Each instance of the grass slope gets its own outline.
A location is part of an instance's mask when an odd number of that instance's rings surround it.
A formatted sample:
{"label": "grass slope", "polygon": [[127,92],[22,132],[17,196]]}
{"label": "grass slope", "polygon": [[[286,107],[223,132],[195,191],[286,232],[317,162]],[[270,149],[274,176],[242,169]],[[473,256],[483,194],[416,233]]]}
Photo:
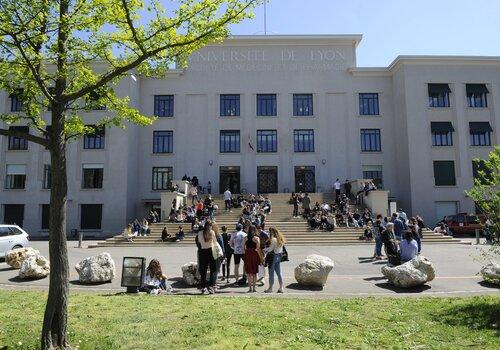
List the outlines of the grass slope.
{"label": "grass slope", "polygon": [[[104,296],[92,294],[71,294],[69,309],[69,337],[71,345],[83,349],[328,349],[464,349],[469,348],[500,349],[500,297],[444,298],[374,298],[326,300],[241,297],[192,297],[139,295],[135,296],[122,295]],[[31,349],[37,347],[46,296],[45,292],[0,291],[0,349]]]}

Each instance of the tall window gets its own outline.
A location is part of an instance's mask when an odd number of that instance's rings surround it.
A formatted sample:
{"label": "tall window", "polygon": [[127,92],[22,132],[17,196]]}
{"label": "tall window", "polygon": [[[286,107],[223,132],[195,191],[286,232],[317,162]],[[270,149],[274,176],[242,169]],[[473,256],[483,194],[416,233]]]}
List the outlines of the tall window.
{"label": "tall window", "polygon": [[[11,150],[27,150],[28,148],[28,141],[25,139],[18,137],[13,136],[9,136],[8,141],[8,149]],[[15,131],[23,133],[29,133],[29,127],[27,126],[12,126],[8,128],[10,129],[9,130]]]}
{"label": "tall window", "polygon": [[256,99],[257,103],[257,116],[277,116],[277,95],[275,94],[258,94]]}
{"label": "tall window", "polygon": [[240,116],[240,95],[238,94],[224,94],[220,95],[220,116]]}
{"label": "tall window", "polygon": [[360,115],[379,115],[379,102],[378,93],[360,93],[359,96],[359,111]]}
{"label": "tall window", "polygon": [[275,130],[257,130],[257,152],[262,153],[273,152],[277,152],[277,131]]}
{"label": "tall window", "polygon": [[173,176],[173,172],[172,167],[153,167],[152,174],[152,190],[169,190],[173,187],[171,183]]}
{"label": "tall window", "polygon": [[431,122],[432,142],[432,146],[453,146],[453,135],[454,129],[451,122]]}
{"label": "tall window", "polygon": [[11,100],[11,112],[19,112],[23,110],[22,94],[23,90],[19,89],[18,91],[9,95],[9,96]]}
{"label": "tall window", "polygon": [[93,133],[84,135],[84,149],[104,149],[105,145],[105,128],[103,127],[98,127],[92,126],[94,127],[94,131]]}
{"label": "tall window", "polygon": [[50,205],[48,204],[42,204],[41,207],[42,212],[41,229],[43,230],[47,230],[49,229],[50,211]]}
{"label": "tall window", "polygon": [[26,181],[26,165],[6,165],[6,174],[5,189],[24,189]]}
{"label": "tall window", "polygon": [[98,189],[102,188],[103,184],[103,164],[83,164],[83,176],[82,189]]}
{"label": "tall window", "polygon": [[454,161],[434,161],[433,164],[434,172],[435,186],[455,186],[456,184]]}
{"label": "tall window", "polygon": [[381,151],[381,142],[380,129],[361,129],[360,133],[361,139],[361,152],[377,152]]}
{"label": "tall window", "polygon": [[490,184],[493,179],[492,173],[491,169],[487,168],[484,160],[473,160],[472,163],[472,171],[474,180],[478,181],[480,185],[486,185]]}
{"label": "tall window", "polygon": [[493,131],[489,122],[469,122],[470,134],[470,142],[471,146],[491,146],[491,132]]}
{"label": "tall window", "polygon": [[314,152],[314,130],[310,129],[305,129],[307,130],[294,130],[294,152]]}
{"label": "tall window", "polygon": [[468,104],[469,107],[474,108],[487,108],[487,95],[489,92],[485,84],[466,84],[466,89]]}
{"label": "tall window", "polygon": [[313,94],[293,94],[293,115],[296,116],[313,116]]}
{"label": "tall window", "polygon": [[372,179],[374,183],[379,189],[383,188],[382,166],[378,165],[363,165],[362,167],[362,171],[363,179]]}
{"label": "tall window", "polygon": [[100,230],[102,221],[102,204],[81,204],[81,221],[80,228],[83,230]]}
{"label": "tall window", "polygon": [[154,98],[154,115],[158,117],[173,117],[174,113],[174,95],[155,95]]}
{"label": "tall window", "polygon": [[42,188],[45,189],[50,189],[51,187],[51,165],[49,164],[45,164],[44,166],[43,175],[43,179]]}
{"label": "tall window", "polygon": [[173,131],[154,131],[153,136],[153,153],[172,153],[173,151]]}
{"label": "tall window", "polygon": [[220,153],[240,153],[240,130],[220,130]]}
{"label": "tall window", "polygon": [[428,84],[428,88],[429,104],[430,107],[450,107],[450,102],[449,95],[451,91],[448,84]]}

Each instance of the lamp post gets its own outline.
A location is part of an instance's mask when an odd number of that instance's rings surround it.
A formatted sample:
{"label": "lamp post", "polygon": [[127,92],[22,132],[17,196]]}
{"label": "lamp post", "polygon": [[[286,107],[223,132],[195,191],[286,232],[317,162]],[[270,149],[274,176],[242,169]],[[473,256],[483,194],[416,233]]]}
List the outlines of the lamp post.
{"label": "lamp post", "polygon": [[142,257],[124,257],[123,260],[122,275],[121,282],[121,286],[127,288],[127,293],[138,293],[139,289],[142,285],[143,280],[145,271],[146,258]]}

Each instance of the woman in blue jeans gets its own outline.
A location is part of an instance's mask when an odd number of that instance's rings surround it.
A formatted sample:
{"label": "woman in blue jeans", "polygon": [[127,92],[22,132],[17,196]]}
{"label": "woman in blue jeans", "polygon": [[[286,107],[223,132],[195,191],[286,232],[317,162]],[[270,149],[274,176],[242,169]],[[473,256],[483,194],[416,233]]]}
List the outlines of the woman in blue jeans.
{"label": "woman in blue jeans", "polygon": [[384,230],[382,226],[381,225],[381,220],[377,218],[377,219],[373,227],[373,232],[375,240],[375,245],[374,258],[380,261],[383,257],[382,256],[382,240],[381,235],[383,230]]}
{"label": "woman in blue jeans", "polygon": [[272,226],[269,230],[270,236],[271,238],[269,247],[265,248],[264,250],[267,254],[271,254],[273,259],[269,266],[269,288],[265,290],[265,293],[270,293],[273,291],[274,279],[274,274],[275,272],[278,278],[279,286],[278,293],[283,293],[283,280],[280,267],[285,239],[282,233]]}

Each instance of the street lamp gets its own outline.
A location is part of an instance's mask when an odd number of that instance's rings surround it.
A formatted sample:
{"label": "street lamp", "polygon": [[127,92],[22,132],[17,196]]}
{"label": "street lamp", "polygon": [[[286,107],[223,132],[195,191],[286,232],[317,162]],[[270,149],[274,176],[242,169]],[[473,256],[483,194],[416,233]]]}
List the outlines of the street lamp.
{"label": "street lamp", "polygon": [[124,257],[123,260],[122,275],[121,282],[121,286],[127,288],[127,293],[138,293],[139,289],[142,285],[143,280],[145,271],[146,258],[140,257]]}

